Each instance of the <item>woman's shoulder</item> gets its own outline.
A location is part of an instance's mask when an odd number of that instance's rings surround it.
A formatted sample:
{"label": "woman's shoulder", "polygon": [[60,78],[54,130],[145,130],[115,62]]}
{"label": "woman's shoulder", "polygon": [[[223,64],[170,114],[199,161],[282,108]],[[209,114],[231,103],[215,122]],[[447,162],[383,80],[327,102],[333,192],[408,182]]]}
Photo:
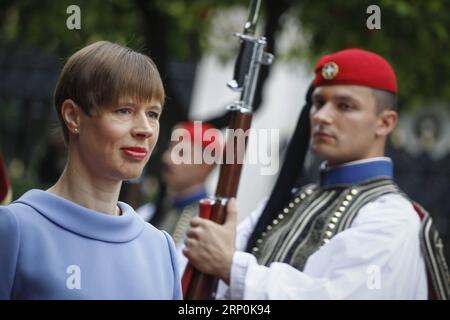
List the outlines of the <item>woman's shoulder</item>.
{"label": "woman's shoulder", "polygon": [[19,225],[18,220],[12,205],[11,204],[6,206],[0,206],[0,242],[9,242],[9,240],[14,241],[18,238],[19,234]]}
{"label": "woman's shoulder", "polygon": [[12,206],[11,204],[7,205],[4,205],[0,206],[0,221],[16,221],[16,218],[14,213],[15,211]]}
{"label": "woman's shoulder", "polygon": [[[144,241],[148,241],[159,248],[170,249],[170,251],[173,251],[175,247],[172,237],[165,231],[157,228],[151,224],[142,220],[144,224],[143,232],[142,233],[142,237],[148,240],[144,240]],[[140,217],[137,218],[141,219]]]}
{"label": "woman's shoulder", "polygon": [[151,224],[147,222],[143,221],[144,225],[144,227],[143,232],[147,235],[153,238],[155,238],[162,242],[167,242],[167,237],[170,237],[166,232],[157,228]]}
{"label": "woman's shoulder", "polygon": [[25,220],[29,221],[33,220],[33,213],[37,213],[36,209],[31,205],[37,200],[33,198],[39,199],[41,193],[44,193],[40,190],[34,189],[27,192],[23,195],[11,203],[4,206],[0,206],[0,215],[5,217],[9,215],[17,221],[22,220],[21,217],[26,216]]}

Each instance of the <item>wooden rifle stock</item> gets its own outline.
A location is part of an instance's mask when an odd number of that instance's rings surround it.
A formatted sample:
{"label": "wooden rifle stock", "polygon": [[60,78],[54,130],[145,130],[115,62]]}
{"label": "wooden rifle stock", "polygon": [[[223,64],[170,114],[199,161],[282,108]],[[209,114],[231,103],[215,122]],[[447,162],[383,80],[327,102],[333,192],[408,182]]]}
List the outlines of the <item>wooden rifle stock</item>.
{"label": "wooden rifle stock", "polygon": [[[255,37],[254,33],[259,15],[261,0],[251,0],[249,15],[242,34],[234,34],[240,39],[241,47],[235,66],[234,79],[227,83],[228,87],[234,91],[241,92],[241,99],[228,108],[230,113],[230,120],[227,139],[224,149],[218,184],[214,197],[200,201],[200,216],[221,224],[226,221],[226,207],[229,198],[236,196],[252,118],[252,106],[259,75],[260,65],[270,65],[273,59],[273,55],[264,51],[268,41],[263,37]],[[218,279],[202,273],[197,270],[189,263],[183,275],[182,284],[185,299],[211,299]]]}
{"label": "wooden rifle stock", "polygon": [[[231,115],[230,124],[228,128],[233,130],[228,131],[227,141],[224,147],[223,156],[223,162],[220,169],[219,180],[214,198],[200,200],[200,216],[211,220],[217,223],[223,224],[226,219],[226,207],[229,198],[236,197],[239,181],[247,143],[249,129],[251,125],[252,113],[245,109],[237,109],[230,109]],[[184,298],[188,300],[204,300],[214,298],[213,294],[218,281],[215,277],[202,273],[188,263],[182,281]],[[229,164],[230,150],[232,153],[232,162]],[[238,139],[244,137],[244,143]]]}

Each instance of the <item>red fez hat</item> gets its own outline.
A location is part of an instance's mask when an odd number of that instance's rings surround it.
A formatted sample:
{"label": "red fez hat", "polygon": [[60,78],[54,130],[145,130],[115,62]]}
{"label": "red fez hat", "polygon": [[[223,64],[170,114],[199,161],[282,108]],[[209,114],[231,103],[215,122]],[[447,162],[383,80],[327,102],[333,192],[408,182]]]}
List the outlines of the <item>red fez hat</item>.
{"label": "red fez hat", "polygon": [[397,82],[395,72],[389,63],[381,56],[372,52],[353,48],[336,52],[325,56],[320,59],[316,65],[315,70],[316,76],[312,84],[315,86],[336,85],[340,84],[347,85],[359,85],[381,90],[385,90],[393,93],[397,93]]}
{"label": "red fez hat", "polygon": [[200,143],[202,147],[202,149],[206,148],[210,144],[214,143],[214,147],[221,146],[221,137],[213,132],[212,136],[204,137],[205,130],[213,129],[217,129],[206,122],[196,121],[194,122],[183,122],[179,123],[176,127],[184,129],[188,131],[190,136],[191,142],[195,144]]}

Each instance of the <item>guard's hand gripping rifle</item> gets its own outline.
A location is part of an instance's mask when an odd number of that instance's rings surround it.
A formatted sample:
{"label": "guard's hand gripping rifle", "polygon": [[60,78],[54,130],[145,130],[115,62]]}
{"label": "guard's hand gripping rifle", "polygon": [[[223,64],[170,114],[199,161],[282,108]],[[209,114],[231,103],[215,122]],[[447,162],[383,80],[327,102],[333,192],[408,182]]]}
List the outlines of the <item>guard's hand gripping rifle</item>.
{"label": "guard's hand gripping rifle", "polygon": [[[235,66],[234,79],[226,84],[234,91],[241,92],[240,100],[227,107],[230,117],[228,128],[228,135],[223,154],[223,161],[220,168],[220,174],[215,196],[200,201],[200,217],[209,219],[217,223],[223,224],[226,217],[226,207],[229,199],[236,196],[248,135],[246,134],[244,146],[238,146],[239,141],[236,132],[246,133],[251,125],[253,101],[261,64],[270,65],[273,59],[273,55],[264,51],[267,43],[265,37],[255,37],[256,24],[258,19],[261,0],[252,0],[250,6],[250,12],[242,34],[236,33],[240,43],[240,49]],[[212,276],[199,272],[189,263],[183,275],[182,281],[184,298],[189,300],[196,299],[209,299],[214,298],[213,294],[218,280]],[[234,153],[227,155],[227,151]]]}

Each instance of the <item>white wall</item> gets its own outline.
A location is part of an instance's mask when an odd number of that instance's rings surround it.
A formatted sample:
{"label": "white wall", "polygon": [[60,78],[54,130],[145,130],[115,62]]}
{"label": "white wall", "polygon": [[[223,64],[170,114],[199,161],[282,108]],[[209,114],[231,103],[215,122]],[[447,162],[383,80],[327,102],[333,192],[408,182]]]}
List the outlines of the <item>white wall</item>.
{"label": "white wall", "polygon": [[[280,145],[283,139],[286,143],[295,128],[296,122],[304,102],[304,97],[308,86],[312,78],[312,72],[308,71],[298,62],[285,63],[275,62],[271,69],[270,77],[266,82],[263,99],[263,104],[253,118],[252,128],[259,129],[275,129],[279,130]],[[191,119],[198,120],[208,119],[219,114],[225,110],[226,105],[239,98],[239,94],[232,92],[225,84],[232,79],[234,64],[234,60],[224,65],[215,57],[210,55],[203,58],[198,68],[191,105]],[[273,175],[262,175],[261,170],[264,166],[260,164],[244,164],[237,197],[239,220],[241,220],[255,208],[260,200],[269,195],[279,170]],[[209,178],[207,185],[210,192],[214,192],[218,176],[218,168]],[[247,152],[257,152],[257,139],[250,139]]]}

